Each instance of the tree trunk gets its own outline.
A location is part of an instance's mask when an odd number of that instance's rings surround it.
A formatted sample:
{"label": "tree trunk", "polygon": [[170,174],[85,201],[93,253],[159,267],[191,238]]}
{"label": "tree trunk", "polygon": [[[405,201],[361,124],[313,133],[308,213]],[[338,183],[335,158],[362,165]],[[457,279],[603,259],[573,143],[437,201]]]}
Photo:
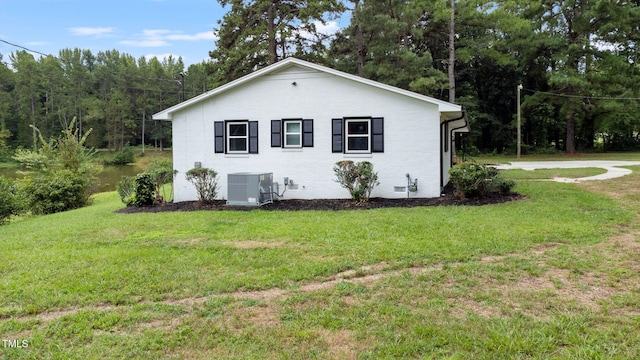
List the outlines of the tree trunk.
{"label": "tree trunk", "polygon": [[32,149],[37,150],[37,139],[36,128],[35,107],[35,103],[34,94],[33,96],[32,94],[30,103],[31,107],[32,132],[33,147],[34,148]]}
{"label": "tree trunk", "polygon": [[358,76],[363,77],[364,77],[364,45],[363,34],[360,26],[358,25],[356,26],[357,42],[357,66]]}
{"label": "tree trunk", "polygon": [[275,28],[274,10],[273,7],[274,5],[272,1],[267,10],[268,19],[267,20],[267,31],[268,41],[269,63],[272,64],[276,63],[278,61],[277,52],[277,48]]}
{"label": "tree trunk", "polygon": [[141,137],[142,149],[142,154],[146,153],[145,152],[145,130],[146,114],[146,110],[147,109],[143,108],[142,125]]}
{"label": "tree trunk", "polygon": [[449,102],[455,103],[456,93],[456,88],[454,72],[455,66],[455,6],[455,0],[451,0],[451,14],[449,32],[449,57],[448,68],[449,90]]}
{"label": "tree trunk", "polygon": [[[565,151],[568,154],[576,154],[575,133],[575,112],[573,108],[569,105],[570,107],[568,111],[567,118],[566,136]],[[567,95],[573,95],[573,86],[569,85],[567,89]]]}

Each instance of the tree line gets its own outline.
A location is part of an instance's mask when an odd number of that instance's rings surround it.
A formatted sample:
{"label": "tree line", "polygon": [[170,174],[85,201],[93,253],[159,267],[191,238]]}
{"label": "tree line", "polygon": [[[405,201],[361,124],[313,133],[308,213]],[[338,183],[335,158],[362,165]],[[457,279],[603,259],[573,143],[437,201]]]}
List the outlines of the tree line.
{"label": "tree line", "polygon": [[60,132],[66,130],[74,118],[79,137],[92,130],[86,141],[86,146],[116,150],[120,150],[127,146],[144,144],[158,148],[170,146],[171,136],[170,124],[151,120],[152,114],[181,101],[183,97],[192,97],[205,91],[210,86],[205,63],[191,65],[186,70],[182,59],[170,57],[163,60],[139,58],[113,50],[93,54],[90,50],[74,49],[63,49],[58,55],[36,58],[28,51],[18,51],[10,54],[6,63],[0,53],[0,149],[33,148],[38,144],[38,132],[46,139],[58,136]]}
{"label": "tree line", "polygon": [[[485,152],[516,152],[516,102],[518,87],[522,84],[522,138],[524,151],[545,151],[639,150],[640,118],[637,114],[640,86],[637,43],[640,38],[640,1],[594,0],[347,0],[218,0],[230,10],[218,23],[216,49],[210,52],[217,82],[228,81],[289,56],[298,57],[371,79],[463,105],[471,121],[471,133],[465,141],[470,149]],[[318,30],[343,14],[350,13],[350,23],[332,37]]]}
{"label": "tree line", "polygon": [[[521,91],[521,108],[523,152],[568,152],[602,150],[638,150],[640,82],[637,43],[640,38],[640,1],[594,0],[342,0],[218,0],[228,11],[213,30],[217,39],[209,62],[185,67],[180,59],[137,59],[114,50],[93,55],[87,50],[62,50],[58,56],[35,59],[27,52],[18,51],[9,56],[11,64],[0,63],[0,140],[14,147],[29,147],[34,141],[33,124],[45,134],[54,134],[76,116],[79,129],[94,128],[86,143],[90,146],[117,149],[127,144],[141,144],[143,133],[147,144],[167,144],[170,139],[168,125],[148,121],[150,114],[179,102],[183,93],[188,98],[290,56],[294,56],[374,80],[463,105],[471,122],[471,132],[464,140],[467,151],[516,153],[516,94]],[[347,21],[338,32],[329,34],[321,30],[337,20]]]}

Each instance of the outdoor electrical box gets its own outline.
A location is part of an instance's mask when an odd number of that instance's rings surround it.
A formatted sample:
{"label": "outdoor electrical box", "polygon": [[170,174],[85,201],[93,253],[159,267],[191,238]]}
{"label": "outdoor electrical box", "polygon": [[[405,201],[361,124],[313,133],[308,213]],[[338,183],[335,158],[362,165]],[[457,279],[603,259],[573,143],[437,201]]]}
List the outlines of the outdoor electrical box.
{"label": "outdoor electrical box", "polygon": [[254,173],[244,172],[238,173],[228,174],[227,183],[228,194],[227,195],[227,205],[255,206],[259,206],[264,204],[273,202],[274,191],[273,186],[273,173]]}

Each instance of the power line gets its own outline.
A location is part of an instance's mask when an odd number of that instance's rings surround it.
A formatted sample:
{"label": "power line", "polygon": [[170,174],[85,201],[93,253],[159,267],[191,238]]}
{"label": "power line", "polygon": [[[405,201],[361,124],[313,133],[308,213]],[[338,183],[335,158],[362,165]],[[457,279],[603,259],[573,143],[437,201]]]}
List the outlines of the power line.
{"label": "power line", "polygon": [[636,97],[615,97],[599,96],[577,95],[572,95],[557,93],[540,91],[529,89],[523,89],[521,90],[536,94],[535,93],[554,96],[556,97],[573,98],[578,98],[590,100],[616,100],[635,101],[640,100],[640,98]]}
{"label": "power line", "polygon": [[8,41],[1,39],[0,38],[0,42],[2,42],[15,47],[34,53],[47,57],[52,57],[56,58],[56,57],[50,54],[46,54],[35,50],[30,49],[20,45],[12,43]]}

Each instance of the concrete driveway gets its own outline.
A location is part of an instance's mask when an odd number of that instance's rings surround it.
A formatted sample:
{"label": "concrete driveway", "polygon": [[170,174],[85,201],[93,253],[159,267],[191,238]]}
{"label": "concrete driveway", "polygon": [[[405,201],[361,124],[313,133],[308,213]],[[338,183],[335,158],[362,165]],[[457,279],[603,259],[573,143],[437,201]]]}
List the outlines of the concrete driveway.
{"label": "concrete driveway", "polygon": [[507,164],[494,166],[498,169],[518,169],[529,170],[542,169],[565,168],[583,168],[592,167],[605,169],[608,172],[594,176],[579,178],[554,178],[553,181],[564,182],[576,182],[596,180],[605,180],[624,176],[632,173],[632,170],[621,168],[621,166],[627,166],[640,165],[640,161],[627,161],[605,160],[574,160],[570,161],[526,161],[528,162],[518,161]]}

